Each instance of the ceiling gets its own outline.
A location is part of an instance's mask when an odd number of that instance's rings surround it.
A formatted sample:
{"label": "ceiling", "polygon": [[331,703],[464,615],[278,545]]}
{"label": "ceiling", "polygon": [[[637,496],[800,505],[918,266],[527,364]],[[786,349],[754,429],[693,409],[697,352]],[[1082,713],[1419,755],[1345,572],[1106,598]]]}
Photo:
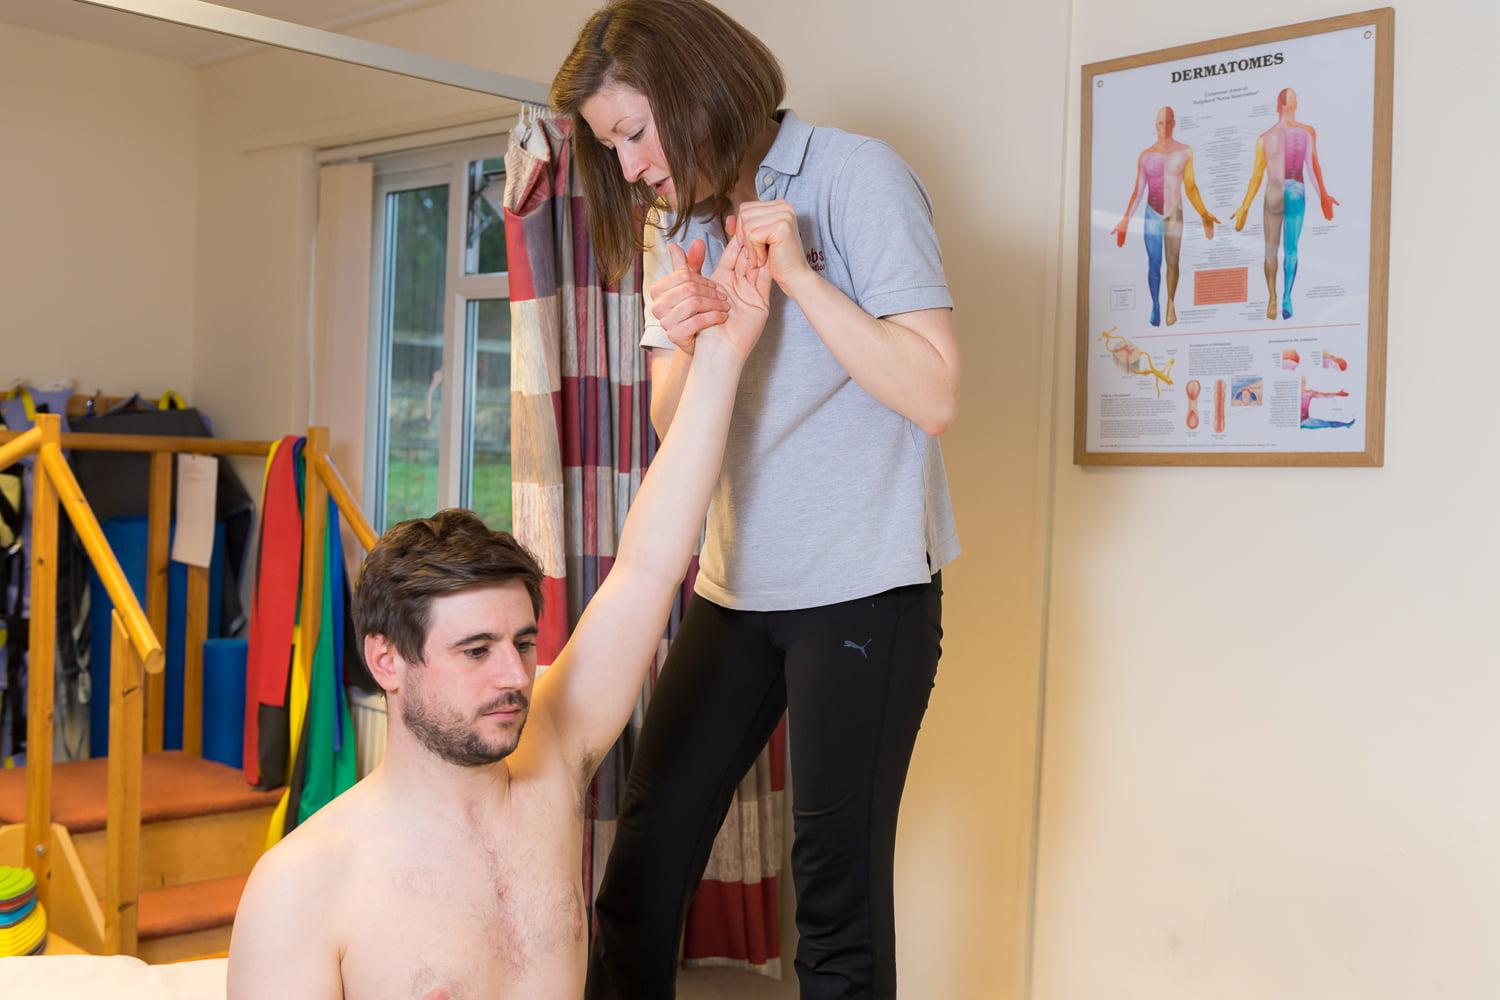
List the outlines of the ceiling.
{"label": "ceiling", "polygon": [[[261,49],[259,44],[71,0],[0,0],[0,22],[117,48],[127,49],[197,67]],[[326,30],[339,31],[421,7],[430,6],[443,0],[234,0],[225,6]]]}

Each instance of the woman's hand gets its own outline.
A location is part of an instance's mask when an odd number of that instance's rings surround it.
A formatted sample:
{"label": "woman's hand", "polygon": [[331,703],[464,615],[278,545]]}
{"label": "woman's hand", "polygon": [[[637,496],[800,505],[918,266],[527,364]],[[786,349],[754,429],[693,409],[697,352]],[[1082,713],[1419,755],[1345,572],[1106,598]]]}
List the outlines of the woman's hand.
{"label": "woman's hand", "polygon": [[751,267],[769,269],[770,275],[788,294],[793,283],[812,272],[798,230],[795,209],[785,200],[746,202],[740,206],[736,234],[752,254]]}
{"label": "woman's hand", "polygon": [[706,254],[706,246],[702,239],[692,241],[686,252],[677,244],[668,244],[674,270],[650,287],[653,317],[660,321],[669,340],[679,349],[691,355],[697,334],[704,329],[721,324],[728,318],[729,297],[717,270],[712,278],[700,274]]}

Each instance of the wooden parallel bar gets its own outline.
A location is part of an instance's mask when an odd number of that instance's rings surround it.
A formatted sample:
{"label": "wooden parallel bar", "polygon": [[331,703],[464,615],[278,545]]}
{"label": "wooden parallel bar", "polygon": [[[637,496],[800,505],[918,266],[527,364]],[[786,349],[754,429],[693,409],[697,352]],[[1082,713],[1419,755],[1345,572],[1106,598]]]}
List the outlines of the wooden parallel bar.
{"label": "wooden parallel bar", "polygon": [[[68,450],[132,452],[154,453],[160,451],[176,453],[187,452],[200,454],[266,456],[269,452],[272,442],[264,441],[171,436],[69,433],[61,435],[60,446]],[[8,443],[28,432],[0,431],[0,444]]]}
{"label": "wooden parallel bar", "polygon": [[42,441],[43,437],[40,427],[35,426],[25,432],[10,432],[0,439],[4,441],[0,446],[0,470],[5,469],[27,455],[35,451]]}
{"label": "wooden parallel bar", "polygon": [[[301,598],[302,604],[299,624],[305,661],[310,665],[321,622],[325,535],[327,524],[327,494],[321,475],[307,475],[306,480],[306,495],[303,521],[304,529]],[[328,430],[321,427],[310,427],[303,453],[309,469],[316,469],[328,446]]]}
{"label": "wooden parallel bar", "polygon": [[[146,602],[147,617],[153,632],[165,647],[168,622],[169,545],[170,540],[174,454],[167,450],[152,453],[150,464],[147,553]],[[165,677],[164,673],[145,677],[145,745],[147,753],[164,750]]]}
{"label": "wooden parallel bar", "polygon": [[188,755],[201,757],[203,750],[203,652],[208,630],[209,608],[209,581],[207,567],[188,566],[186,630],[186,648],[184,653],[183,704],[183,752]]}
{"label": "wooden parallel bar", "polygon": [[337,504],[341,513],[367,552],[373,548],[377,540],[376,534],[353,497],[352,493],[329,455],[321,452],[317,457],[316,469],[325,486]]}
{"label": "wooden parallel bar", "polygon": [[39,462],[46,472],[117,612],[121,614],[127,634],[144,670],[149,673],[161,673],[164,664],[162,647],[105,538],[98,522],[58,445],[48,441],[38,451]]}
{"label": "wooden parallel bar", "polygon": [[[39,904],[45,909],[51,906],[52,835],[51,812],[54,701],[55,695],[57,554],[58,544],[58,491],[50,476],[40,467],[40,461],[33,476],[28,671],[31,681],[28,685],[27,767],[27,796],[25,857],[37,880]],[[47,448],[56,449],[60,433],[60,418],[54,414],[38,414],[34,428],[40,431],[39,455],[45,455]]]}
{"label": "wooden parallel bar", "polygon": [[107,804],[106,841],[107,868],[104,911],[106,952],[110,954],[134,955],[137,949],[139,878],[138,863],[140,842],[143,706],[142,671],[118,609],[112,612],[111,681],[109,721],[108,794]]}

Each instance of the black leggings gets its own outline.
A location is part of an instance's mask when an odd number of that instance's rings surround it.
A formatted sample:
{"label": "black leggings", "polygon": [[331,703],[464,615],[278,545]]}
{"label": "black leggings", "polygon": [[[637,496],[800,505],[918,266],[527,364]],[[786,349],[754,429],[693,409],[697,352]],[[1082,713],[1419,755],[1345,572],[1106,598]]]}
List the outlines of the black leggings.
{"label": "black leggings", "polygon": [[812,609],[776,612],[735,612],[694,596],[652,695],[629,775],[616,836],[596,905],[598,930],[591,953],[586,996],[591,1000],[672,1000],[679,945],[686,912],[736,788],[788,707],[794,818],[792,861],[800,938],[795,963],[803,999],[896,997],[893,888],[894,849],[899,805],[914,743],[934,681],[942,641],[940,573],[929,583],[902,587],[873,596]]}

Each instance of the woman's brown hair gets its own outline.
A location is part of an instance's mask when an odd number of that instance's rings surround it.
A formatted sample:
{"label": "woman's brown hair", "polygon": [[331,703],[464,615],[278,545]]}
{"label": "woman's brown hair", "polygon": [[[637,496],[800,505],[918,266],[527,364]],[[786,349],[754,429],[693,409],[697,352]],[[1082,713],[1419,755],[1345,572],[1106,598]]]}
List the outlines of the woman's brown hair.
{"label": "woman's brown hair", "polygon": [[573,122],[574,147],[589,214],[589,227],[599,265],[610,282],[620,278],[634,253],[643,249],[643,221],[650,209],[662,206],[645,181],[627,184],[612,151],[600,144],[579,111],[582,104],[605,87],[620,83],[647,97],[680,206],[669,236],[682,233],[692,215],[721,216],[728,210],[739,167],[753,138],[763,130],[785,97],[785,80],[775,56],[757,37],[705,0],[613,0],[591,16],[551,84],[553,109]]}

